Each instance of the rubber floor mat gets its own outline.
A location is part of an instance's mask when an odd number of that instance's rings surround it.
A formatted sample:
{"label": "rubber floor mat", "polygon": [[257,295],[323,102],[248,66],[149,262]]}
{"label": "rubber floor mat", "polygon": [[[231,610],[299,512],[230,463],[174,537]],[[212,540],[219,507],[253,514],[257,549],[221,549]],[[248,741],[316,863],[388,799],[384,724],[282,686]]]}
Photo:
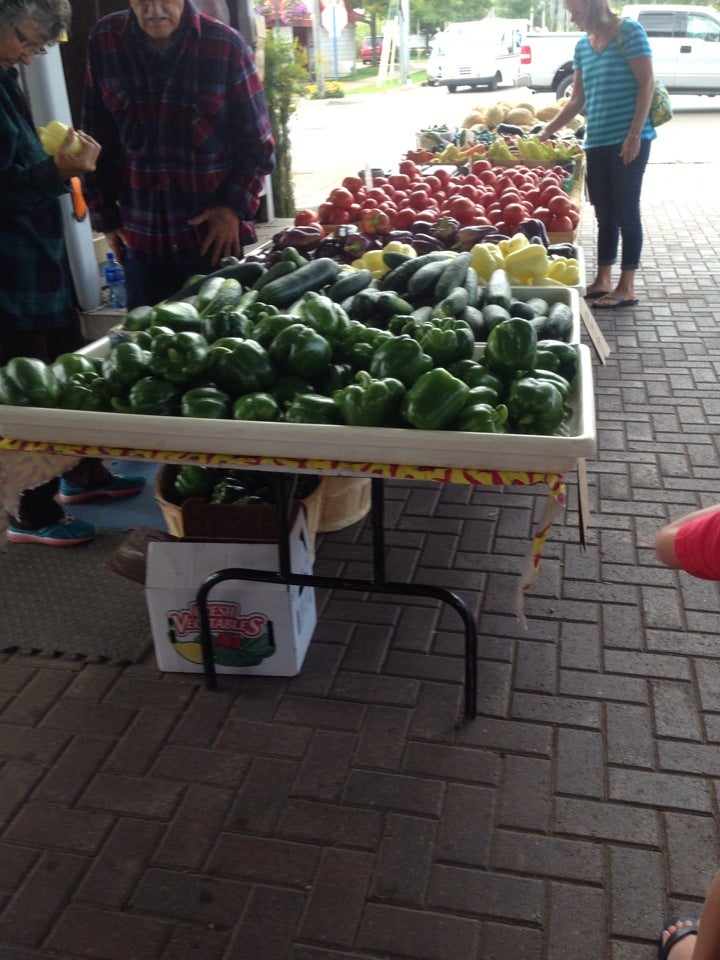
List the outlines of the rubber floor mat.
{"label": "rubber floor mat", "polygon": [[153,643],[143,586],[125,579],[104,568],[105,559],[125,539],[124,531],[99,532],[95,540],[85,545],[61,548],[38,545],[3,544],[0,548],[0,650],[121,664],[139,662]]}

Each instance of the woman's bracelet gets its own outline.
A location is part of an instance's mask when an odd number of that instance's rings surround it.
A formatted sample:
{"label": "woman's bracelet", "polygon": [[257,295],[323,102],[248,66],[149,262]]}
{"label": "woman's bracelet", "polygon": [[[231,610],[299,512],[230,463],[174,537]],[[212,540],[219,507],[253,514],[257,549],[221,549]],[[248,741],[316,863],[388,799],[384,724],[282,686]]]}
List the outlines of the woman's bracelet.
{"label": "woman's bracelet", "polygon": [[627,137],[628,136],[630,138],[637,139],[641,139],[639,135],[628,133]]}

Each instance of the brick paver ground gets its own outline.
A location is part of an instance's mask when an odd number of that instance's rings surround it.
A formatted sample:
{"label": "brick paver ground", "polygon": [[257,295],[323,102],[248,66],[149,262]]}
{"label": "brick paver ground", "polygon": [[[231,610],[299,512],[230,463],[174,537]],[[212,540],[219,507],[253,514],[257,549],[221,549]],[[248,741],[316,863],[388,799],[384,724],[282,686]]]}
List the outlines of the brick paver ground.
{"label": "brick paver ground", "polygon": [[[663,916],[698,908],[717,862],[720,767],[720,606],[716,587],[658,568],[652,548],[655,531],[667,518],[717,500],[720,337],[717,167],[654,166],[647,173],[644,207],[648,238],[637,309],[603,313],[599,321],[613,351],[605,367],[595,361],[599,451],[588,465],[593,519],[584,551],[578,543],[574,476],[565,524],[557,523],[546,546],[539,579],[527,597],[527,630],[513,616],[519,563],[545,497],[543,488],[497,490],[397,483],[388,486],[389,575],[455,586],[477,614],[480,631],[479,718],[455,730],[462,701],[462,637],[457,616],[432,601],[321,592],[319,624],[302,672],[295,678],[223,678],[218,692],[207,692],[198,676],[159,674],[153,657],[126,669],[5,654],[0,671],[0,955],[3,960],[455,960],[651,960]],[[367,572],[368,529],[359,525],[321,540],[315,569],[327,574]],[[592,267],[594,230],[586,212],[581,235]]]}

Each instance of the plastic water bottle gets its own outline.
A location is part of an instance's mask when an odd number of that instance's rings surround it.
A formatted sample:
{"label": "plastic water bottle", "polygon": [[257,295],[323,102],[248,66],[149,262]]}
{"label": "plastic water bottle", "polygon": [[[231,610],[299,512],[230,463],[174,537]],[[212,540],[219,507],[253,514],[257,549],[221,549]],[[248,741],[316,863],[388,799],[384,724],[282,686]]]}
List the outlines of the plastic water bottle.
{"label": "plastic water bottle", "polygon": [[106,253],[106,261],[103,267],[104,278],[108,288],[109,296],[110,306],[116,308],[126,308],[127,302],[126,296],[125,277],[122,266],[116,261],[113,252]]}

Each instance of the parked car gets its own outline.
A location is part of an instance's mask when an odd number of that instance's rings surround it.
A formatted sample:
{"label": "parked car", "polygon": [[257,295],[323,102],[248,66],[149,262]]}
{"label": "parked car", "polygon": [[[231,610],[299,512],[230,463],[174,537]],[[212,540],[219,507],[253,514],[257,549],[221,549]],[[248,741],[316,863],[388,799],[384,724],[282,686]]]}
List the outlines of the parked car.
{"label": "parked car", "polygon": [[[366,37],[361,41],[360,50],[360,57],[364,65],[371,63],[373,58],[372,53],[372,41],[370,37]],[[375,54],[376,60],[380,60],[382,53],[382,41],[377,39],[375,47]]]}

